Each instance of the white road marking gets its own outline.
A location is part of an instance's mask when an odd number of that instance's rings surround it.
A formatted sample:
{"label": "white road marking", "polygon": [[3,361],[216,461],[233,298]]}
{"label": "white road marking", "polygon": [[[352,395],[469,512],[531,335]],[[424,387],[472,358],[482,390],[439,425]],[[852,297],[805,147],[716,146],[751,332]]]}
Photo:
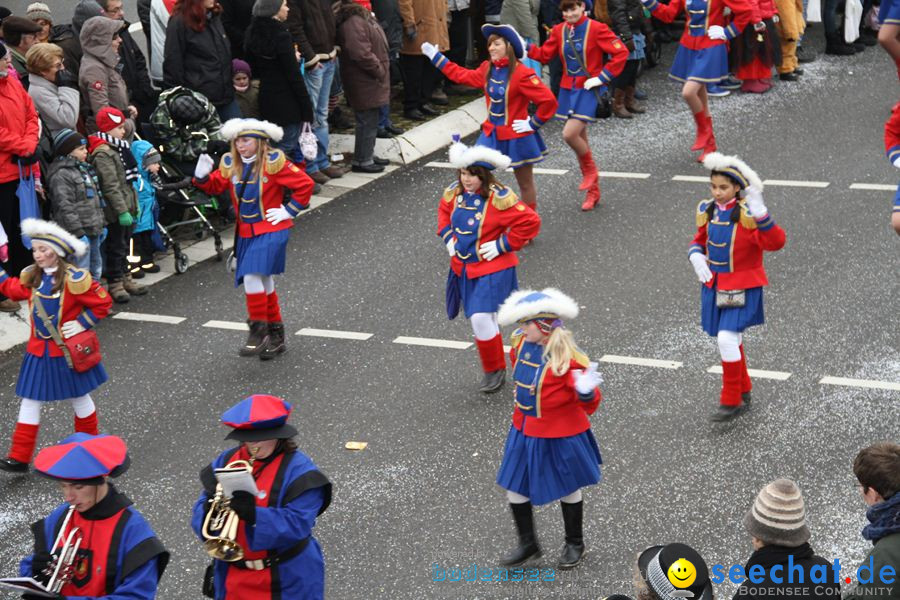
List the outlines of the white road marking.
{"label": "white road marking", "polygon": [[821,384],[859,387],[875,389],[883,389],[887,390],[900,391],[900,383],[883,381],[850,378],[825,376],[818,383]]}
{"label": "white road marking", "polygon": [[763,185],[797,187],[816,188],[827,188],[830,184],[829,182],[817,181],[789,180],[784,180],[768,179],[763,182],[765,184]]}
{"label": "white road marking", "polygon": [[133,321],[139,321],[172,324],[178,324],[186,320],[186,318],[173,316],[133,312],[119,312],[113,315],[113,319],[117,319]]}
{"label": "white road marking", "polygon": [[[553,175],[565,175],[569,171],[566,169],[556,169],[535,167],[532,172],[536,174]],[[451,163],[438,161],[433,161],[425,164],[426,167],[457,169]],[[506,170],[511,172],[511,168]]]}
{"label": "white road marking", "polygon": [[856,183],[851,184],[849,189],[854,190],[886,191],[896,191],[898,186],[895,184],[878,184]]}
{"label": "white road marking", "polygon": [[456,349],[466,349],[473,345],[471,342],[464,342],[449,340],[415,337],[399,336],[393,340],[393,343],[434,347]]}
{"label": "white road marking", "polygon": [[239,322],[211,320],[201,325],[204,327],[216,328],[229,330],[242,331],[248,331],[249,329],[246,323]]}
{"label": "white road marking", "polygon": [[680,368],[683,364],[682,362],[635,357],[614,355],[607,354],[602,356],[598,361],[612,363],[651,367],[659,368],[674,369]]}
{"label": "white road marking", "polygon": [[705,183],[709,183],[710,180],[708,176],[692,176],[680,175],[676,175],[672,177],[672,181],[692,182]]}
{"label": "white road marking", "polygon": [[366,333],[349,331],[333,330],[309,328],[304,328],[297,331],[295,335],[319,337],[342,339],[361,340],[369,340],[374,334],[370,333]]}
{"label": "white road marking", "polygon": [[647,173],[629,172],[599,171],[599,176],[605,178],[641,179],[650,179],[651,174]]}
{"label": "white road marking", "polygon": [[[749,375],[753,378],[761,378],[779,380],[781,381],[786,380],[793,374],[788,372],[754,369],[748,369]],[[708,368],[707,373],[723,374],[722,368],[719,364]]]}

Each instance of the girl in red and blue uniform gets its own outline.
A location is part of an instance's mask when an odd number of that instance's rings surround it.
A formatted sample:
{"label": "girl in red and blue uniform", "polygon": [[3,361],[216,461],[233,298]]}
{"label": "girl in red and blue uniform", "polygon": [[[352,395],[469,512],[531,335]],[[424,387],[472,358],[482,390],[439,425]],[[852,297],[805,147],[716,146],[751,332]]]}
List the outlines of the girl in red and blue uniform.
{"label": "girl in red and blue uniform", "polygon": [[[891,116],[885,124],[885,149],[888,160],[896,167],[900,168],[900,101],[894,105]],[[892,226],[897,233],[900,234],[900,185],[895,195],[892,212]]]}
{"label": "girl in red and blue uniform", "polygon": [[[283,138],[283,129],[269,122],[252,119],[230,119],[221,129],[222,136],[231,142],[231,152],[224,154],[218,169],[214,171],[212,158],[206,154],[200,155],[194,175],[194,186],[214,196],[230,190],[237,218],[234,256],[236,260],[235,286],[244,285],[248,315],[249,332],[247,341],[238,353],[242,356],[257,356],[263,360],[272,359],[286,350],[284,327],[273,275],[282,274],[285,269],[287,243],[294,218],[309,205],[314,183],[302,168],[289,161],[281,150],[270,147],[270,143],[278,143]],[[286,192],[290,192],[290,199],[285,203]]]}
{"label": "girl in red and blue uniform", "polygon": [[[20,576],[33,578],[44,584],[49,577],[48,568],[59,548],[53,548],[59,532],[63,542],[76,527],[79,531],[81,543],[74,560],[71,578],[53,598],[60,600],[86,600],[91,598],[149,600],[156,598],[158,584],[168,563],[169,555],[149,524],[130,499],[116,489],[107,479],[125,473],[130,463],[125,442],[116,436],[76,433],[56,445],[41,450],[35,460],[35,469],[43,475],[60,483],[65,503],[56,508],[49,516],[32,525],[31,529],[35,537],[35,552],[22,560],[19,568]],[[49,597],[26,594],[22,598],[33,600]]]}
{"label": "girl in red and blue uniform", "polygon": [[506,364],[496,313],[500,305],[518,286],[516,267],[518,263],[517,251],[538,235],[541,221],[537,213],[520,201],[512,190],[497,182],[491,172],[494,168],[505,169],[510,165],[510,159],[494,149],[480,146],[467,147],[455,136],[449,152],[450,162],[459,169],[457,181],[445,189],[438,211],[438,235],[445,243],[451,261],[446,287],[446,306],[449,319],[457,317],[461,303],[472,326],[484,374],[479,390],[483,393],[495,393],[505,382]]}
{"label": "girl in red and blue uniform", "polygon": [[[112,304],[112,298],[91,276],[89,271],[75,267],[64,259],[70,256],[82,256],[87,250],[87,245],[55,223],[36,219],[25,219],[21,225],[23,238],[30,238],[34,263],[23,270],[19,277],[11,277],[0,268],[0,293],[16,301],[28,300],[31,317],[31,331],[16,386],[16,394],[21,397],[20,409],[8,456],[0,460],[0,469],[12,472],[27,472],[37,443],[41,406],[46,402],[67,400],[74,406],[74,431],[92,434],[98,434],[98,420],[96,408],[90,394],[109,378],[101,362],[84,372],[78,372],[69,366],[66,356],[54,338],[67,339],[93,327],[108,314]],[[47,315],[52,331],[48,329],[37,308],[38,302]]]}
{"label": "girl in red and blue uniform", "polygon": [[[669,24],[684,10],[687,18],[684,31],[669,74],[670,79],[683,83],[682,96],[693,114],[697,132],[691,151],[702,151],[698,161],[702,162],[706,155],[716,150],[716,144],[708,102],[706,83],[718,83],[728,75],[728,42],[737,38],[749,23],[758,24],[760,20],[757,5],[751,0],[673,0],[667,4],[654,0],[640,0],[654,17]],[[731,12],[731,23],[726,26],[724,10],[727,6]]]}
{"label": "girl in red and blue uniform", "polygon": [[[484,90],[488,113],[476,145],[492,148],[509,157],[518,183],[522,202],[536,211],[536,189],[533,172],[533,165],[543,160],[548,151],[538,129],[553,117],[557,108],[557,101],[552,92],[532,69],[520,62],[525,56],[525,43],[512,26],[485,24],[481,30],[487,41],[490,61],[485,61],[476,69],[467,69],[452,62],[433,45],[427,42],[422,44],[422,51],[443,74],[456,83]],[[534,115],[529,117],[529,103],[534,103],[536,107]]]}
{"label": "girl in red and blue uniform", "polygon": [[498,317],[501,325],[519,324],[510,341],[515,388],[513,392],[515,408],[496,482],[506,490],[519,538],[519,545],[500,560],[504,566],[516,566],[542,554],[535,535],[532,506],[560,500],[565,530],[565,544],[558,563],[559,569],[571,569],[579,564],[585,550],[583,538],[583,502],[581,488],[598,483],[601,479],[600,467],[602,460],[588,417],[595,412],[601,400],[600,384],[602,380],[594,364],[575,345],[571,332],[565,328],[563,321],[575,318],[580,310],[575,301],[556,289],[549,288],[541,291],[523,290],[513,293],[501,306]]}
{"label": "girl in red and blue uniform", "polygon": [[331,484],[308,456],[298,449],[294,440],[297,430],[287,422],[292,409],[289,403],[278,397],[267,395],[252,395],[222,414],[222,422],[233,430],[225,438],[239,442],[238,446],[224,452],[202,471],[200,477],[204,489],[193,508],[192,528],[202,541],[202,526],[216,489],[215,469],[238,459],[252,463],[252,475],[260,493],[255,497],[248,492],[234,492],[229,506],[241,517],[236,541],[245,551],[243,559],[233,562],[214,560],[213,578],[214,596],[217,600],[239,600],[290,599],[321,600],[324,596],[324,558],[320,545],[312,533],[317,517],[324,513],[331,501]]}
{"label": "girl in red and blue uniform", "polygon": [[710,420],[717,422],[730,420],[749,408],[752,387],[742,341],[742,332],[749,327],[764,323],[763,288],[768,282],[763,263],[763,251],[779,251],[785,244],[785,231],[775,223],[763,201],[763,185],[758,175],[740,159],[715,152],[708,155],[703,165],[710,170],[712,199],[699,201],[696,211],[697,231],[689,247],[688,257],[701,283],[701,326],[707,334],[717,338],[723,373],[719,407]]}
{"label": "girl in red and blue uniform", "polygon": [[[585,212],[591,210],[600,202],[599,174],[590,149],[587,136],[587,124],[595,121],[598,104],[598,95],[624,68],[629,55],[628,49],[607,25],[588,18],[587,12],[592,8],[592,0],[561,0],[560,7],[564,21],[554,26],[542,47],[530,43],[527,53],[529,57],[543,63],[547,63],[557,56],[562,61],[563,69],[556,117],[564,120],[563,139],[577,155],[583,178],[578,189],[588,191],[581,207]],[[609,63],[604,63],[604,54],[609,55]]]}

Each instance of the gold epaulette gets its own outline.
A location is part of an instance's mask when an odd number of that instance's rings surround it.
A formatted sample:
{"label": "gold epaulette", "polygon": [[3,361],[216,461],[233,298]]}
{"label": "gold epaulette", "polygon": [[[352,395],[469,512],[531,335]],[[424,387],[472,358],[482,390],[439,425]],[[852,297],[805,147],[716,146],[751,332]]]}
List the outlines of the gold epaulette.
{"label": "gold epaulette", "polygon": [[[40,285],[39,278],[40,280],[40,271],[35,264],[33,264],[26,267],[20,272],[19,279],[22,284],[26,286],[33,284],[37,286]],[[37,280],[33,280],[37,275]]]}
{"label": "gold epaulette", "polygon": [[492,183],[490,194],[491,202],[494,207],[499,210],[506,210],[514,206],[519,201],[517,196],[510,188]]}
{"label": "gold epaulette", "polygon": [[233,159],[232,154],[229,152],[223,155],[220,160],[219,171],[222,176],[227,179],[231,179],[233,168]]}
{"label": "gold epaulette", "polygon": [[525,334],[523,328],[517,328],[510,336],[509,340],[509,344],[512,348],[517,349],[520,345],[521,341]]}
{"label": "gold epaulette", "polygon": [[744,200],[739,200],[740,218],[740,223],[744,228],[753,230],[757,228],[757,224],[755,219],[751,216]]}
{"label": "gold epaulette", "polygon": [[274,149],[267,153],[266,158],[266,164],[265,166],[267,174],[272,175],[279,173],[284,167],[286,160],[284,153],[279,149]]}
{"label": "gold epaulette", "polygon": [[69,265],[66,272],[66,286],[68,291],[73,294],[82,294],[86,292],[90,289],[92,281],[92,277],[89,271],[84,269]]}
{"label": "gold epaulette", "polygon": [[713,200],[709,199],[699,201],[697,206],[696,219],[696,226],[701,227],[707,224],[708,220],[708,215],[706,211],[709,205],[709,203]]}
{"label": "gold epaulette", "polygon": [[442,196],[443,201],[450,203],[454,202],[454,198],[458,195],[459,181],[454,182],[445,189]]}
{"label": "gold epaulette", "polygon": [[575,348],[573,352],[572,360],[574,360],[579,366],[583,368],[587,368],[590,364],[590,360],[588,356],[579,349]]}

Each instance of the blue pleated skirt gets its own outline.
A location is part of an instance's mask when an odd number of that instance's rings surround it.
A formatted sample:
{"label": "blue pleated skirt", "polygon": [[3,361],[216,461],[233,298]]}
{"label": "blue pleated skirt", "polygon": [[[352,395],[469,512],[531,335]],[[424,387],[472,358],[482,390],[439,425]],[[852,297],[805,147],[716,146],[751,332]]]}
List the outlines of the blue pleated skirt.
{"label": "blue pleated skirt", "polygon": [[600,467],[602,460],[596,441],[590,429],[573,436],[558,438],[544,438],[527,436],[511,425],[505,446],[503,458],[496,479],[497,484],[507,490],[526,496],[536,505],[546,504],[571,494],[580,488],[600,482],[602,478]]}
{"label": "blue pleated skirt", "polygon": [[880,5],[878,17],[880,24],[900,24],[900,3],[896,0],[882,0]]}
{"label": "blue pleated skirt", "polygon": [[525,165],[541,162],[549,152],[539,132],[534,132],[519,138],[508,140],[498,140],[494,129],[489,137],[481,133],[475,145],[482,145],[496,149],[511,159],[511,165],[513,169]]}
{"label": "blue pleated skirt", "polygon": [[465,315],[469,319],[474,313],[490,313],[497,312],[500,306],[512,292],[518,289],[516,269],[513,267],[472,279],[466,277],[465,266],[464,264],[462,276],[458,278],[459,292]]}
{"label": "blue pleated skirt", "polygon": [[237,270],[235,274],[235,287],[242,285],[244,276],[248,274],[271,275],[284,273],[286,261],[286,250],[290,229],[284,229],[274,232],[261,234],[250,238],[238,238],[236,251],[237,265]]}
{"label": "blue pleated skirt", "polygon": [[50,357],[48,345],[43,356],[36,356],[26,352],[19,374],[16,387],[16,394],[21,397],[39,401],[56,401],[82,396],[89,393],[108,380],[108,376],[101,362],[87,372],[79,373],[69,368],[65,357]]}
{"label": "blue pleated skirt", "polygon": [[693,81],[704,83],[717,83],[726,77],[728,73],[728,58],[727,47],[724,43],[713,47],[697,50],[693,50],[679,45],[668,77],[679,82]]}
{"label": "blue pleated skirt", "polygon": [[715,289],[701,285],[701,323],[703,330],[711,336],[717,336],[719,330],[741,332],[748,327],[764,323],[764,315],[762,287],[747,288],[745,306],[740,308],[717,308],[715,298]]}
{"label": "blue pleated skirt", "polygon": [[564,119],[573,118],[587,122],[595,122],[598,104],[597,95],[601,92],[601,88],[595,88],[591,90],[586,90],[582,88],[576,89],[568,89],[560,87],[558,98],[558,107],[555,117],[559,119]]}

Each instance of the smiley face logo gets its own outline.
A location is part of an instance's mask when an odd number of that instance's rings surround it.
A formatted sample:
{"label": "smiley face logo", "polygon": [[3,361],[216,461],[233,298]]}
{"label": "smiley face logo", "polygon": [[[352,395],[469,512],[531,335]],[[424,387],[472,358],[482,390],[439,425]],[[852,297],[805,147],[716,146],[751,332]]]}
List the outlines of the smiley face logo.
{"label": "smiley face logo", "polygon": [[697,571],[693,564],[688,560],[681,558],[674,562],[669,568],[667,572],[667,576],[671,584],[675,587],[681,589],[687,588],[695,582]]}

